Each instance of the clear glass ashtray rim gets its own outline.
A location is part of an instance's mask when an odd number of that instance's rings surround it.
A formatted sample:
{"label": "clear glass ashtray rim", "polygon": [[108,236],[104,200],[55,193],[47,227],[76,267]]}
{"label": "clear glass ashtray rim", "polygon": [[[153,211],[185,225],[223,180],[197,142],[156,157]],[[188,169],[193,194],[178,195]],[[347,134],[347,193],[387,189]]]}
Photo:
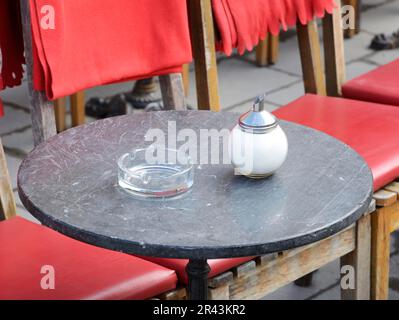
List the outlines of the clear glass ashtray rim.
{"label": "clear glass ashtray rim", "polygon": [[[142,180],[144,176],[133,173],[128,169],[124,163],[127,157],[134,155],[141,152],[145,152],[151,148],[140,148],[134,150],[130,152],[125,153],[118,158],[117,162],[119,171],[120,170],[131,177],[136,178]],[[183,167],[185,169],[179,170],[172,174],[167,177],[151,178],[152,181],[162,181],[174,178],[175,177],[182,176],[188,173],[193,170],[194,166],[191,162],[191,158],[187,155],[186,156],[187,164],[179,164],[176,160],[176,163],[163,163],[162,165],[178,165]],[[168,153],[171,152],[178,154],[179,150],[174,149],[170,148],[164,148],[164,151]],[[156,163],[155,163],[153,164],[148,164],[148,166],[161,165]]]}

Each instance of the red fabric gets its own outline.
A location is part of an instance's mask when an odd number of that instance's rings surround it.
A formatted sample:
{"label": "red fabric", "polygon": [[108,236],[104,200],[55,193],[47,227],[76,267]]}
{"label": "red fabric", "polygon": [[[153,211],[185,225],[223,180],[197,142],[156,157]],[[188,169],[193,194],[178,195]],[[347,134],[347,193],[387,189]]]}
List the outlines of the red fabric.
{"label": "red fabric", "polygon": [[0,100],[0,118],[4,116],[4,110],[1,98]]}
{"label": "red fabric", "polygon": [[399,177],[399,108],[391,106],[340,98],[336,98],[313,95],[305,95],[305,96],[285,106],[280,108],[273,113],[277,116],[282,119],[298,123],[324,132],[336,138],[349,145],[363,157],[370,167],[372,171],[374,179],[374,190],[377,190],[387,184]]}
{"label": "red fabric", "polygon": [[[177,280],[175,272],[139,258],[85,244],[64,236],[46,227],[32,223],[21,218],[17,217],[0,223],[0,299],[146,299],[175,288]],[[42,266],[49,265],[54,267],[55,290],[42,290],[41,285],[41,280],[48,272],[41,274]]]}
{"label": "red fabric", "polygon": [[1,90],[7,87],[11,87],[22,84],[24,57],[23,52],[23,39],[21,30],[21,23],[19,7],[19,1],[13,0],[0,0],[0,41],[1,61],[0,84],[0,90]]}
{"label": "red fabric", "polygon": [[[176,271],[179,281],[184,284],[188,284],[188,278],[185,270],[188,260],[182,259],[170,259],[158,258],[142,257],[142,258],[165,267]],[[244,263],[253,259],[253,257],[245,257],[243,258],[217,259],[208,260],[211,270],[208,276],[210,278],[220,274],[234,267]]]}
{"label": "red fabric", "polygon": [[[34,82],[36,90],[44,89],[50,99],[61,97],[93,86],[180,71],[182,65],[192,60],[188,26],[186,0],[84,0],[30,0],[34,41],[40,66],[35,66]],[[41,12],[44,5],[54,7],[54,28],[43,29],[40,22],[48,16],[48,11]],[[38,74],[41,69],[43,74]]]}
{"label": "red fabric", "polygon": [[396,60],[352,80],[344,84],[343,89],[343,95],[348,98],[353,99],[373,102],[392,105],[399,106],[399,59]]}
{"label": "red fabric", "polygon": [[243,54],[245,50],[252,50],[255,45],[257,45],[260,39],[264,39],[269,32],[275,35],[279,34],[280,28],[286,30],[288,26],[294,26],[298,21],[305,25],[315,17],[323,17],[326,11],[332,13],[335,6],[335,0],[212,0],[212,6],[214,15],[220,38],[216,42],[216,49],[230,56],[233,48],[237,48],[240,54]]}

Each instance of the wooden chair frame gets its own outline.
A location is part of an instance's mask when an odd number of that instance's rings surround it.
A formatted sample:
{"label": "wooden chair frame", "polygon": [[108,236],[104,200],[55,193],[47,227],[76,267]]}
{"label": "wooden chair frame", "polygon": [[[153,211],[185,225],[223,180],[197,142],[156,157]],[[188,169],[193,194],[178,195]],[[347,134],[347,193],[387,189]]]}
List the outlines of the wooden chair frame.
{"label": "wooden chair frame", "polygon": [[[300,31],[298,34],[305,86],[306,93],[325,94],[338,97],[342,95],[342,85],[345,80],[345,68],[344,49],[341,22],[340,7],[331,15],[327,15],[323,21],[324,46],[325,56],[325,79],[321,62],[319,43],[316,23],[311,23],[306,26],[297,26]],[[390,237],[391,233],[399,229],[399,200],[398,202],[399,188],[397,182],[393,182],[374,193],[374,197],[377,205],[377,209],[371,216],[371,239],[372,243],[371,260],[371,298],[376,300],[387,299],[389,291],[389,270],[390,248]]]}
{"label": "wooden chair frame", "polygon": [[[355,271],[355,290],[341,290],[341,298],[346,299],[353,299],[366,300],[370,299],[371,231],[371,213],[375,211],[375,201],[373,201],[368,211],[359,221],[348,228],[331,237],[310,245],[274,254],[258,257],[208,280],[209,298],[214,299],[258,299],[271,292],[287,284],[303,277],[323,266],[339,258],[341,259],[341,265],[352,265]],[[324,73],[316,21],[312,21],[307,26],[297,25],[299,44],[304,75],[305,90],[309,93],[337,96],[341,95],[341,86],[344,81],[345,71],[345,65],[343,51],[343,35],[341,25],[341,11],[338,7],[332,15],[328,15],[323,19],[323,24],[326,62],[326,77]],[[164,294],[159,298],[169,300],[186,298],[186,288],[182,287]],[[196,0],[203,5],[196,8],[203,11],[195,13],[202,17],[208,15],[204,20],[209,21],[211,14],[210,7],[206,4],[210,0]],[[202,69],[202,73],[197,73],[197,77],[206,75]],[[214,48],[214,44],[208,42],[208,48]],[[333,60],[335,66],[329,66]],[[212,67],[216,69],[216,64]]]}

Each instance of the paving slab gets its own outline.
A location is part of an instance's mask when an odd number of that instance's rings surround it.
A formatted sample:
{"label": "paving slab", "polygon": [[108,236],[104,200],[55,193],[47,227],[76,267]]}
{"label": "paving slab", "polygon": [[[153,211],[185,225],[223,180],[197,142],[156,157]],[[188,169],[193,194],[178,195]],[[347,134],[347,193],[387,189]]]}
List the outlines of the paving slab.
{"label": "paving slab", "polygon": [[288,85],[288,86],[284,87],[279,90],[272,93],[267,96],[267,99],[277,105],[285,105],[292,102],[305,94],[304,85],[302,80],[300,80]]}
{"label": "paving slab", "polygon": [[399,59],[399,48],[396,49],[380,51],[369,57],[366,60],[376,64],[379,65],[383,65],[391,62],[395,60]]}
{"label": "paving slab", "polygon": [[374,9],[366,11],[362,13],[361,29],[366,31],[372,34],[387,33],[391,33],[398,30],[399,26],[398,24],[399,6],[399,1],[397,0],[386,2],[386,3]]}
{"label": "paving slab", "polygon": [[4,146],[8,148],[13,149],[17,152],[20,152],[26,154],[32,150],[33,148],[33,135],[31,127],[30,127],[20,131],[15,131],[12,133],[5,135],[2,136],[2,141]]}
{"label": "paving slab", "polygon": [[346,67],[346,80],[350,80],[377,68],[377,66],[376,65],[369,62],[363,61],[355,61],[351,63],[349,63]]}
{"label": "paving slab", "polygon": [[11,88],[7,88],[6,90],[0,91],[0,97],[5,103],[10,102],[11,102],[20,106],[26,108],[26,110],[29,110],[29,97],[28,93],[27,82],[23,81],[21,85],[17,87]]}
{"label": "paving slab", "polygon": [[12,108],[6,105],[5,105],[4,109],[4,113],[5,113],[4,117],[0,118],[0,135],[5,135],[3,134],[14,132],[12,131],[23,129],[31,125],[31,120],[30,115],[27,111],[19,109]]}

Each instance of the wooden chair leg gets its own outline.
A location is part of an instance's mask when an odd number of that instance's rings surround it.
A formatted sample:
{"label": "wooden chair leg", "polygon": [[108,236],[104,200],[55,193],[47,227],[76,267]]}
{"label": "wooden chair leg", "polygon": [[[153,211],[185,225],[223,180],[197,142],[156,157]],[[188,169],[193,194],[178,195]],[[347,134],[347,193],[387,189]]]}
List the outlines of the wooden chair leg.
{"label": "wooden chair leg", "polygon": [[164,109],[169,110],[186,110],[186,104],[182,76],[180,73],[170,74],[164,75],[159,77],[162,96],[164,107]]}
{"label": "wooden chair leg", "polygon": [[74,94],[70,96],[71,109],[72,125],[73,127],[81,125],[85,123],[85,98],[84,91],[82,91]]}
{"label": "wooden chair leg", "polygon": [[183,83],[185,95],[187,97],[189,93],[189,87],[190,83],[189,72],[190,65],[188,64],[184,64],[182,68],[182,73]]}
{"label": "wooden chair leg", "polygon": [[56,128],[53,103],[48,100],[44,92],[39,92],[33,89],[32,75],[33,65],[33,57],[30,53],[33,52],[32,47],[31,22],[30,18],[29,1],[21,0],[21,16],[22,22],[25,52],[29,53],[25,55],[27,70],[27,74],[29,93],[33,135],[34,139],[34,144],[37,145],[56,134]]}
{"label": "wooden chair leg", "polygon": [[16,206],[15,204],[13,190],[6,162],[4,150],[0,138],[0,220],[7,219],[12,217],[16,215]]}
{"label": "wooden chair leg", "polygon": [[263,67],[267,65],[268,65],[269,59],[268,54],[269,56],[268,46],[268,42],[269,34],[265,39],[260,41],[256,48],[256,63],[259,67]]}
{"label": "wooden chair leg", "polygon": [[279,53],[279,36],[269,35],[263,40],[261,40],[256,48],[256,63],[259,67],[263,67],[269,65],[275,64],[277,62]]}
{"label": "wooden chair leg", "polygon": [[268,57],[268,61],[269,65],[276,64],[278,60],[279,54],[279,36],[270,35],[268,38],[268,50],[269,52]]}
{"label": "wooden chair leg", "polygon": [[214,29],[211,4],[211,0],[189,0],[188,7],[192,48],[195,65],[196,83],[197,93],[198,109],[205,110],[220,111],[220,102],[218,90],[218,84],[216,58],[214,35]]}
{"label": "wooden chair leg", "polygon": [[[355,250],[346,255],[341,258],[341,268],[349,266],[353,268],[354,274],[354,288],[346,288],[341,286],[341,298],[344,300],[370,300],[370,284],[371,262],[371,217],[369,213],[358,221],[356,225],[356,246]],[[350,275],[350,273],[346,275]]]}
{"label": "wooden chair leg", "polygon": [[391,211],[391,207],[378,208],[377,212],[372,214],[372,260],[371,267],[372,265],[371,280],[371,299],[376,300],[387,300],[389,292],[389,272],[390,250],[390,241],[389,218]]}
{"label": "wooden chair leg", "polygon": [[326,95],[326,90],[325,79],[321,55],[321,50],[319,40],[317,25],[316,20],[310,22],[305,26],[299,23],[297,25],[297,30],[298,40],[301,57],[302,67],[305,89],[305,93],[312,93],[322,95]]}
{"label": "wooden chair leg", "polygon": [[54,107],[55,117],[57,132],[61,132],[65,130],[66,128],[66,98],[59,98],[61,99],[57,99],[54,103]]}

